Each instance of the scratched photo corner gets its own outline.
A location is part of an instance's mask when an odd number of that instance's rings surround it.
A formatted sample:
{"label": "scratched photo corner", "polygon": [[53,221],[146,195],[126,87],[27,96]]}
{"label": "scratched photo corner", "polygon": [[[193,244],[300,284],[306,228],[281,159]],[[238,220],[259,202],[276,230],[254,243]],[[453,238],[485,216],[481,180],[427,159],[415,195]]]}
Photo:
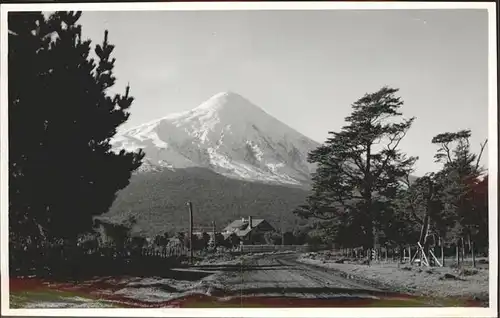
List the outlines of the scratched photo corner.
{"label": "scratched photo corner", "polygon": [[488,9],[308,10],[215,10],[79,11],[75,4],[75,11],[11,10],[7,13],[8,71],[8,120],[8,169],[8,225],[8,261],[9,309],[103,308],[450,307],[490,307],[490,255],[489,198],[488,164],[492,145],[488,144],[489,78]]}

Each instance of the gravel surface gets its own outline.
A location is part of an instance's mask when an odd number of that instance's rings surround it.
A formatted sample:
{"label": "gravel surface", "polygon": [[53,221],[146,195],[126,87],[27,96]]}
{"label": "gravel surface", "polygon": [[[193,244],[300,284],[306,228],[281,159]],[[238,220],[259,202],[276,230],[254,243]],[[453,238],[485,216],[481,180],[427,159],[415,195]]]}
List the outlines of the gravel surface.
{"label": "gravel surface", "polygon": [[437,297],[446,297],[469,298],[484,301],[488,301],[489,290],[488,269],[483,268],[475,269],[455,269],[447,267],[441,268],[442,267],[429,268],[396,263],[373,263],[369,265],[346,263],[336,263],[339,258],[322,257],[321,253],[308,253],[300,256],[297,260],[300,262],[330,269],[338,271],[345,276],[355,280],[362,281],[386,288],[391,288],[396,291],[413,294]]}
{"label": "gravel surface", "polygon": [[357,297],[377,298],[377,294],[381,292],[378,288],[342,277],[333,273],[295,262],[293,256],[279,255],[266,255],[242,258],[239,265],[230,270],[226,270],[208,278],[217,282],[224,294],[228,296],[279,296],[309,298]]}

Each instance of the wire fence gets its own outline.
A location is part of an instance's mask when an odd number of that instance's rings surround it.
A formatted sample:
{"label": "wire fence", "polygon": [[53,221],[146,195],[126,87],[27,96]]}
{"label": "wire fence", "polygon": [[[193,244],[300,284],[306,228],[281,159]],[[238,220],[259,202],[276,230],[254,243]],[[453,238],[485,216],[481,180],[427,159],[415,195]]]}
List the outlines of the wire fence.
{"label": "wire fence", "polygon": [[327,246],[296,245],[273,245],[267,244],[269,245],[240,245],[239,251],[243,253],[255,253],[278,252],[284,252],[288,251],[293,252],[308,252],[320,250],[327,248]]}

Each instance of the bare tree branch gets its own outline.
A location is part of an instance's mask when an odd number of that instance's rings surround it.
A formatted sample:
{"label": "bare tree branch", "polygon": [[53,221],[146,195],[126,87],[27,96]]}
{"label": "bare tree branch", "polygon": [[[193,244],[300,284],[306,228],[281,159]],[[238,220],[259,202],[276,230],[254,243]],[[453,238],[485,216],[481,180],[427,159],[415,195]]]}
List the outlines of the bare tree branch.
{"label": "bare tree branch", "polygon": [[423,219],[419,217],[416,213],[413,200],[410,200],[410,212],[412,215],[419,223],[421,226],[423,223]]}
{"label": "bare tree branch", "polygon": [[442,146],[442,147],[446,152],[446,153],[448,160],[448,164],[452,162],[450,150],[447,143],[443,143]]}
{"label": "bare tree branch", "polygon": [[366,170],[366,166],[363,163],[361,158],[359,157],[354,157],[353,159],[354,163],[361,171],[365,171]]}
{"label": "bare tree branch", "polygon": [[[391,141],[389,143],[387,147],[388,152],[382,164],[378,170],[375,174],[375,178],[379,178],[382,172],[385,170],[391,156],[391,154],[398,146],[402,139],[406,136],[407,132],[407,130],[406,130],[402,132],[394,135],[393,138],[390,138]],[[395,145],[392,148],[391,146],[394,141],[396,141]]]}
{"label": "bare tree branch", "polygon": [[358,178],[360,177],[357,177],[352,174],[351,174],[350,170],[348,173],[348,169],[344,166],[343,173],[345,173],[353,182],[360,179]]}
{"label": "bare tree branch", "polygon": [[485,146],[487,145],[488,139],[487,139],[484,141],[485,142],[480,144],[481,146],[479,154],[477,158],[476,164],[475,167],[475,171],[478,171],[480,162]]}
{"label": "bare tree branch", "polygon": [[370,124],[374,126],[375,125],[383,121],[384,120],[389,118],[393,116],[392,114],[387,114],[383,116],[380,116],[371,121]]}

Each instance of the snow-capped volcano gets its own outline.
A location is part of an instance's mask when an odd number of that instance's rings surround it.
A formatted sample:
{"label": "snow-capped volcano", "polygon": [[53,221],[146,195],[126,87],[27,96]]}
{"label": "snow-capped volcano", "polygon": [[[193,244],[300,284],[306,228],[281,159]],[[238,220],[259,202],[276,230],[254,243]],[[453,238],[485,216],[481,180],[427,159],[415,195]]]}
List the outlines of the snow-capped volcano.
{"label": "snow-capped volcano", "polygon": [[136,127],[116,136],[112,142],[114,149],[136,150],[142,148],[146,154],[142,170],[171,169],[193,167],[204,167],[226,176],[241,179],[278,183],[299,184],[309,181],[313,166],[306,161],[309,150],[318,147],[318,143],[306,137],[273,117],[240,95],[229,92],[223,92],[215,95],[199,106],[189,111],[168,116]]}

